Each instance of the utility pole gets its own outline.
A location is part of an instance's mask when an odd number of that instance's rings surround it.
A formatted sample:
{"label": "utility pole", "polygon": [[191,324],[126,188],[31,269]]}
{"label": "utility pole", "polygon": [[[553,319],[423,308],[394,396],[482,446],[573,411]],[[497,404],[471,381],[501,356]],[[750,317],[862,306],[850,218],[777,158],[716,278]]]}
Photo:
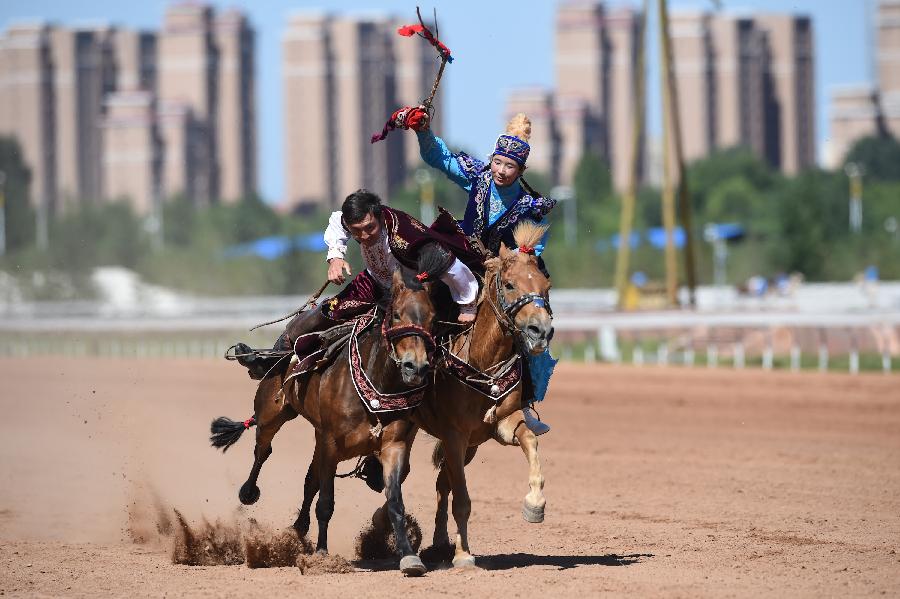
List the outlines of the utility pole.
{"label": "utility pole", "polygon": [[693,243],[692,218],[692,208],[690,202],[682,148],[683,148],[679,114],[679,102],[672,61],[671,39],[669,25],[667,0],[658,0],[660,24],[662,39],[664,63],[662,67],[666,77],[667,84],[663,86],[667,91],[669,101],[673,146],[678,172],[678,198],[681,223],[685,236],[684,256],[687,284],[689,291],[689,299],[691,307],[696,307],[696,270]]}
{"label": "utility pole", "polygon": [[0,171],[0,256],[4,256],[6,252],[6,226],[5,219],[6,213],[5,190],[6,175],[4,171]]}
{"label": "utility pole", "polygon": [[435,198],[434,181],[434,177],[428,169],[420,168],[414,172],[414,177],[419,186],[420,198],[420,221],[427,226],[434,222],[435,216],[434,202]]}
{"label": "utility pole", "polygon": [[672,170],[672,124],[673,118],[668,83],[667,71],[669,60],[667,45],[663,42],[664,32],[662,19],[660,19],[658,28],[660,59],[660,83],[663,95],[663,126],[662,157],[663,175],[662,210],[663,226],[666,234],[665,251],[666,298],[669,306],[676,306],[678,302],[677,292],[678,288],[677,255],[674,241],[675,217],[675,197]]}
{"label": "utility pole", "polygon": [[577,207],[575,203],[576,199],[572,187],[559,185],[551,189],[550,194],[553,198],[561,202],[563,207],[565,227],[565,241],[567,247],[573,247],[577,242]]}
{"label": "utility pole", "polygon": [[45,196],[39,200],[37,207],[36,220],[36,244],[38,249],[44,251],[48,249],[49,243],[48,223],[49,215],[48,198]]}
{"label": "utility pole", "polygon": [[633,113],[632,128],[631,166],[627,190],[623,198],[620,220],[620,234],[615,276],[615,283],[617,291],[617,302],[620,309],[624,307],[628,278],[630,255],[630,243],[639,175],[639,168],[641,157],[639,144],[644,126],[645,80],[645,40],[646,22],[649,9],[649,0],[643,0],[643,15],[639,30],[638,41],[638,55],[634,91],[635,109]]}
{"label": "utility pole", "polygon": [[845,172],[849,178],[850,184],[849,211],[849,228],[852,233],[860,233],[862,226],[863,215],[862,194],[863,185],[862,180],[863,170],[861,166],[855,163],[851,162],[845,166]]}

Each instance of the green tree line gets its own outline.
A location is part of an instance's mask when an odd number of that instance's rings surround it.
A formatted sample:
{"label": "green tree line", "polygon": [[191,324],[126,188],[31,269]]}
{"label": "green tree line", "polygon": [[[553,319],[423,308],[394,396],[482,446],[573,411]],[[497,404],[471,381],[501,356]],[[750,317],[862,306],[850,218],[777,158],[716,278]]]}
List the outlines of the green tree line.
{"label": "green tree line", "polygon": [[[85,202],[61,211],[50,224],[48,248],[38,249],[35,237],[35,211],[28,203],[31,176],[14,139],[0,138],[0,169],[5,175],[6,253],[0,261],[0,270],[19,279],[35,298],[86,297],[91,295],[90,273],[97,266],[119,265],[136,271],[147,282],[203,295],[300,294],[318,287],[325,278],[324,255],[298,250],[271,261],[255,257],[225,258],[225,248],[267,236],[323,232],[329,214],[322,210],[296,215],[280,214],[256,196],[234,203],[197,208],[184,198],[172,198],[164,205],[162,244],[153,236],[145,218],[135,213],[127,202]],[[863,220],[860,232],[849,231],[849,180],[843,169],[832,171],[809,169],[793,177],[782,176],[744,148],[725,149],[688,166],[688,180],[694,217],[699,281],[706,284],[712,280],[712,251],[701,235],[706,223],[740,223],[746,231],[745,239],[731,245],[728,266],[729,283],[737,284],[754,275],[800,272],[810,281],[846,281],[871,264],[878,267],[882,279],[900,279],[900,235],[895,231],[900,215],[900,144],[893,138],[865,138],[852,147],[844,162],[858,164],[863,172]],[[563,205],[550,214],[551,231],[545,257],[556,287],[586,288],[613,285],[615,249],[610,242],[619,225],[620,196],[612,189],[609,169],[598,156],[586,154],[577,167],[573,184],[576,210],[574,243],[568,244]],[[638,191],[634,228],[639,233],[662,223],[660,190],[646,186]],[[435,203],[462,217],[467,195],[439,174],[431,182]],[[631,269],[644,271],[651,280],[665,277],[662,251],[643,244],[632,252]],[[416,216],[420,214],[421,185],[412,182],[389,199],[391,204]],[[525,176],[534,188],[549,194],[548,178],[530,170]]]}

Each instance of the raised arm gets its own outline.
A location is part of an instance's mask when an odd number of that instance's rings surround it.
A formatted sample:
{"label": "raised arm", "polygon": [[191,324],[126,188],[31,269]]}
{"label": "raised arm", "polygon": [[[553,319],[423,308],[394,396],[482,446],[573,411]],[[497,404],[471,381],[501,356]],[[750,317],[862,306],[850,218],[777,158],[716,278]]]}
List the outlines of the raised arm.
{"label": "raised arm", "polygon": [[416,132],[422,159],[430,166],[441,171],[453,182],[466,191],[471,191],[471,182],[465,175],[460,167],[456,158],[451,152],[442,139],[438,137],[429,129],[417,131]]}

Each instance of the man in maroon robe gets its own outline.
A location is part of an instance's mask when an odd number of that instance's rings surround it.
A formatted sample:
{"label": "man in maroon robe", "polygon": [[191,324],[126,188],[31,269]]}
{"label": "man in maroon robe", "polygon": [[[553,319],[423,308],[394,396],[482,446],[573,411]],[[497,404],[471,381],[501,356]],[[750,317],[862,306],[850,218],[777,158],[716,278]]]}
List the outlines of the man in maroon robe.
{"label": "man in maroon robe", "polygon": [[[474,320],[478,290],[478,283],[467,264],[483,272],[481,255],[469,246],[468,241],[449,214],[445,212],[430,229],[406,213],[383,206],[377,195],[361,189],[347,197],[340,211],[332,213],[324,236],[328,248],[328,280],[336,284],[343,284],[351,273],[349,264],[344,259],[350,237],[359,243],[366,268],[356,275],[340,293],[322,303],[321,307],[300,313],[291,320],[275,345],[276,350],[289,350],[300,335],[322,330],[366,313],[389,292],[394,271],[399,268],[411,271],[422,280],[441,280],[447,284],[452,298],[460,307],[459,322],[470,322]],[[239,363],[247,367],[252,378],[262,378],[278,358],[259,356],[243,343],[236,346]],[[444,249],[446,258],[429,273],[417,273],[419,252],[425,245],[435,243]]]}

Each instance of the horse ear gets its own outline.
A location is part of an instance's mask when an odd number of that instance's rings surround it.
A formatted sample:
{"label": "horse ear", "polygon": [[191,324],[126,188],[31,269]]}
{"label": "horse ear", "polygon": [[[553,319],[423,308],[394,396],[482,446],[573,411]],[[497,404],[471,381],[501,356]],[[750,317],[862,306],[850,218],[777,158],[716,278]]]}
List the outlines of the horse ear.
{"label": "horse ear", "polygon": [[509,249],[504,242],[501,242],[499,251],[499,255],[501,259],[505,261],[512,254],[512,250]]}

